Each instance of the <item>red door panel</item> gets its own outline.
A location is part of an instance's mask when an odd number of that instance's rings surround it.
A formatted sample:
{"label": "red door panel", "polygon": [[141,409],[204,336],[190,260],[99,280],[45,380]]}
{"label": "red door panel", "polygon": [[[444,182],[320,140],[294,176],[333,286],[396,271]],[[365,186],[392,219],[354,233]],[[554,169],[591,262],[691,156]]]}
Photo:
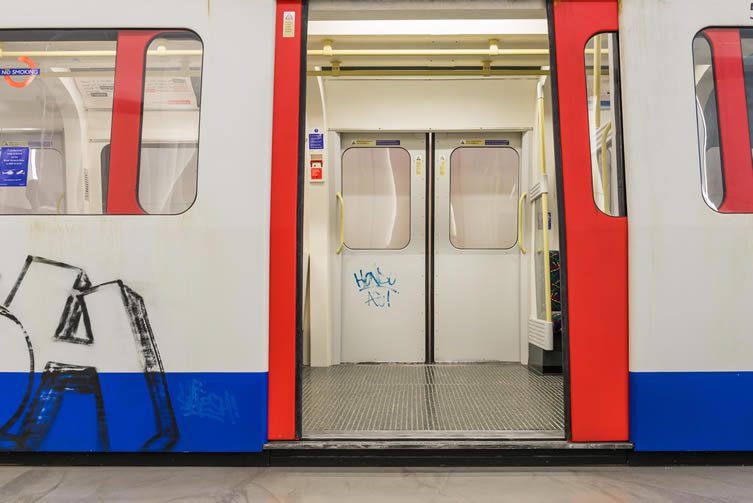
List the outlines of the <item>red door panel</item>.
{"label": "red door panel", "polygon": [[555,0],[553,7],[556,61],[557,94],[559,107],[562,190],[564,194],[564,215],[566,242],[567,303],[567,330],[569,345],[571,434],[572,441],[623,441],[628,439],[628,326],[627,217],[609,217],[598,210],[593,199],[584,48],[591,37],[599,32],[614,32],[618,30],[618,0]]}

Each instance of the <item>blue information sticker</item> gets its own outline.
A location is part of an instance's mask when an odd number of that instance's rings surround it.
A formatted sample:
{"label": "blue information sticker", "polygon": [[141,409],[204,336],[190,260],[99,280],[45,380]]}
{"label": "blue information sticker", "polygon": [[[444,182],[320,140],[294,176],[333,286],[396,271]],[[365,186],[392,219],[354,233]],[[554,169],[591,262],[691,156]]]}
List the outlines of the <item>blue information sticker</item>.
{"label": "blue information sticker", "polygon": [[490,146],[506,146],[510,144],[509,140],[495,139],[489,139],[485,140],[485,145]]}
{"label": "blue information sticker", "polygon": [[308,144],[309,150],[324,150],[324,134],[318,131],[318,129],[314,129],[313,132],[309,133],[309,139]]}
{"label": "blue information sticker", "polygon": [[29,160],[29,147],[0,147],[0,187],[25,187],[27,183]]}
{"label": "blue information sticker", "polygon": [[379,146],[399,146],[400,144],[400,140],[393,140],[389,139],[381,140],[377,139],[376,141],[376,145]]}

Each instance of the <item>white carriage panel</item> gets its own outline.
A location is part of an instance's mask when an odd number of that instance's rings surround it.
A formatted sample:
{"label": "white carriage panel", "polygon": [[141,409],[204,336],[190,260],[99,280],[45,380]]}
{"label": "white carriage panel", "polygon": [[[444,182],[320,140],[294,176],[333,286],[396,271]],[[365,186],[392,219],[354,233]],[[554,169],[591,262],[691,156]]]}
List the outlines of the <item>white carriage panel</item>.
{"label": "white carriage panel", "polygon": [[[121,279],[144,297],[166,372],[266,372],[268,356],[269,215],[275,3],[271,0],[254,2],[232,1],[218,2],[171,0],[158,2],[135,0],[119,10],[106,3],[77,0],[64,3],[34,0],[15,7],[12,16],[4,16],[2,28],[187,28],[197,32],[204,46],[197,202],[186,213],[174,216],[24,216],[0,217],[0,226],[4,237],[0,257],[0,294],[9,292],[28,255],[39,256],[81,267],[97,283]],[[253,52],[253,58],[240,60],[238,55]]]}
{"label": "white carriage panel", "polygon": [[749,308],[753,273],[753,215],[719,214],[708,207],[702,197],[696,114],[692,44],[694,36],[707,26],[750,26],[750,2],[717,2],[712,5],[703,0],[634,0],[622,3],[620,17],[620,45],[622,64],[622,91],[624,99],[624,131],[629,230],[630,371],[702,371],[753,370]]}

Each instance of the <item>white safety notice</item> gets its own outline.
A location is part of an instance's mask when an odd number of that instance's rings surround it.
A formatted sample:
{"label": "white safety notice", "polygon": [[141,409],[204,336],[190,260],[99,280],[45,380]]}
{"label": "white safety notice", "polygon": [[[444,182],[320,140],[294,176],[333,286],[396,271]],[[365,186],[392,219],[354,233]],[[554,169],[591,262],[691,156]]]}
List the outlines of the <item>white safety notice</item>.
{"label": "white safety notice", "polygon": [[283,16],[283,25],[282,34],[283,38],[295,38],[295,11],[284,11]]}
{"label": "white safety notice", "polygon": [[[175,77],[146,77],[144,87],[144,110],[197,110],[197,98],[192,85],[190,77],[177,76]],[[109,109],[113,107],[114,79],[105,77],[82,77],[76,79],[76,83],[83,100],[86,109]]]}

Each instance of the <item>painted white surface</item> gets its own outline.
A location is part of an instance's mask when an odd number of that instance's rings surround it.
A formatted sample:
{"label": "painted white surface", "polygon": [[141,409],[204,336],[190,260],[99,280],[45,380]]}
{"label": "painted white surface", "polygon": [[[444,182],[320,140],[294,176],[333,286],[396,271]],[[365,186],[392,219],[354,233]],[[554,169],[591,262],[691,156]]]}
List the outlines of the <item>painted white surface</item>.
{"label": "painted white surface", "polygon": [[[185,28],[195,30],[204,42],[204,61],[199,163],[198,200],[187,213],[176,216],[24,216],[0,217],[3,245],[0,249],[0,297],[5,298],[29,253],[83,267],[95,284],[120,278],[143,296],[166,372],[230,372],[267,371],[268,354],[268,273],[271,134],[275,3],[271,0],[251,2],[232,0],[213,2],[210,17],[206,0],[131,1],[126,9],[87,0],[60,2],[32,0],[15,6],[12,15],[3,18],[3,28],[139,28],[146,27]],[[106,345],[100,371],[118,371],[122,350],[116,345]],[[241,48],[254,48],[254,64],[239,64],[237,57]],[[2,113],[2,128],[14,115]],[[242,87],[244,93],[228,92]]]}
{"label": "painted white surface", "polygon": [[[342,254],[342,276],[341,291],[342,327],[341,342],[343,362],[424,362],[425,345],[425,168],[417,175],[415,168],[416,157],[425,158],[425,134],[398,134],[386,133],[379,135],[365,133],[357,135],[341,134],[342,151],[352,148],[373,148],[352,146],[354,140],[398,139],[410,155],[410,240],[402,249],[353,249],[345,247]],[[346,215],[350,210],[350,206],[359,204],[344,189],[343,194]],[[342,176],[342,166],[336,171]],[[364,221],[363,226],[370,227],[369,222]],[[346,245],[350,238],[345,234]]]}
{"label": "painted white surface", "polygon": [[335,130],[407,130],[424,131],[498,129],[520,130],[532,127],[531,107],[534,102],[536,93],[536,78],[506,79],[360,79],[339,77],[326,80],[328,99],[328,127]]}
{"label": "painted white surface", "polygon": [[[437,361],[520,361],[520,254],[516,243],[510,249],[461,249],[454,247],[450,240],[450,179],[452,175],[451,153],[467,139],[507,139],[518,153],[522,147],[520,134],[488,134],[468,133],[446,134],[438,133],[435,142],[435,202],[434,267],[435,357]],[[517,228],[517,219],[505,219],[506,224]],[[440,166],[443,157],[447,163],[443,174]],[[518,187],[516,185],[514,198],[517,206]]]}
{"label": "painted white surface", "polygon": [[708,26],[751,26],[750,2],[716,2],[712,7],[703,0],[635,0],[621,3],[620,37],[629,236],[630,371],[716,371],[753,370],[750,306],[753,274],[753,215],[718,214],[707,206],[702,197],[695,98],[692,44],[695,33]]}

